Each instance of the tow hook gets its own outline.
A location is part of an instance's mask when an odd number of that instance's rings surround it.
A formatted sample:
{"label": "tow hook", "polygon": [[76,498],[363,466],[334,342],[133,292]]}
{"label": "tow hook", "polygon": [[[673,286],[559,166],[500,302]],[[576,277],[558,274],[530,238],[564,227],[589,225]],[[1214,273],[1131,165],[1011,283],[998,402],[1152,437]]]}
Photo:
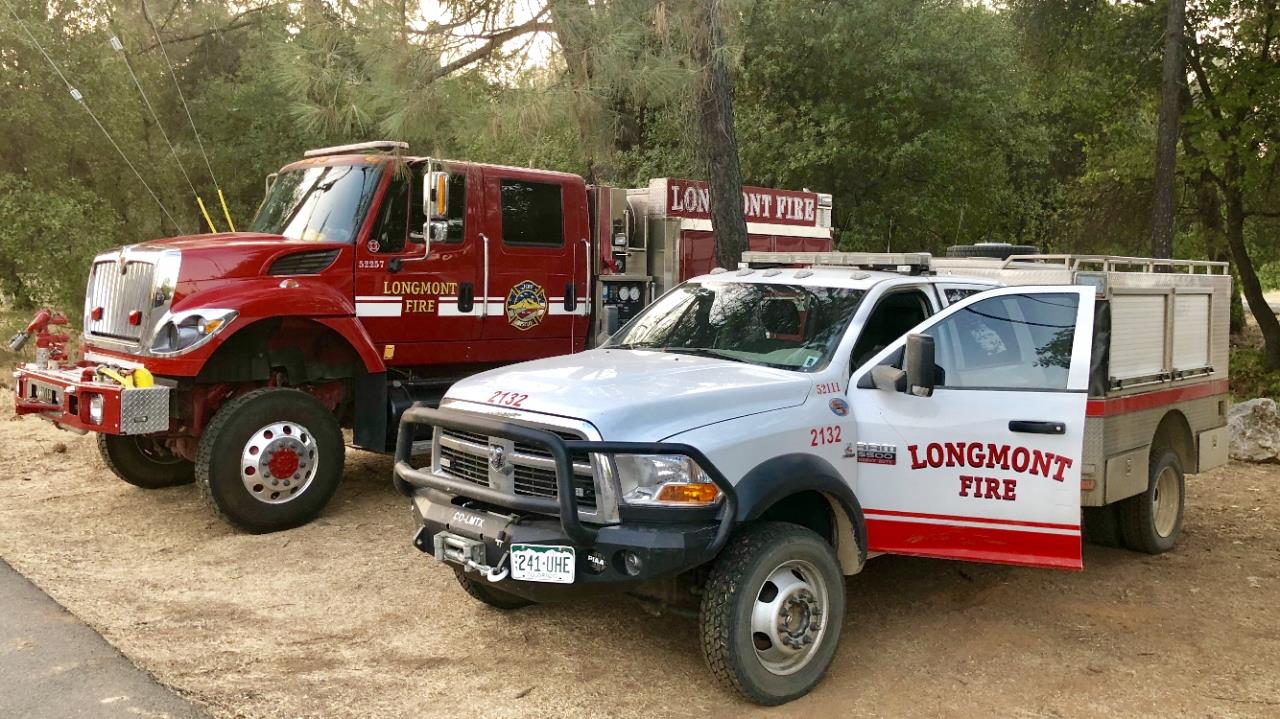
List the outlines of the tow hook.
{"label": "tow hook", "polygon": [[[439,532],[433,536],[433,554],[437,560],[462,565],[466,571],[473,571],[478,573],[490,582],[498,582],[507,578],[509,572],[506,566],[510,552],[505,552],[494,567],[484,564],[485,546],[482,541],[460,536],[449,532]],[[425,543],[421,531],[413,542],[420,550],[426,551]]]}

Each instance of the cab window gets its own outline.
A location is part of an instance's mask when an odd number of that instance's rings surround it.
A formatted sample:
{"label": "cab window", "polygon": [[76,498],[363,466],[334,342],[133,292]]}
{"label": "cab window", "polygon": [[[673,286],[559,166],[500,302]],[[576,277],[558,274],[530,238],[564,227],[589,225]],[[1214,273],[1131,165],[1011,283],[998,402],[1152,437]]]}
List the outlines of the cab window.
{"label": "cab window", "polygon": [[859,367],[908,331],[928,318],[932,313],[929,301],[922,291],[913,289],[904,291],[896,291],[881,298],[868,317],[856,343],[852,355],[852,367]]}
{"label": "cab window", "polygon": [[935,361],[938,367],[938,387],[956,388],[1061,390],[1066,388],[1072,356],[1078,301],[1078,294],[1058,294],[1016,295],[995,297],[975,303],[955,313],[927,331],[935,340]]}
{"label": "cab window", "polygon": [[503,243],[507,245],[518,245],[540,247],[561,247],[564,241],[564,231],[562,201],[562,189],[559,184],[534,182],[510,179],[502,179],[500,183]]}
{"label": "cab window", "polygon": [[370,251],[382,254],[403,252],[409,227],[408,222],[410,199],[410,185],[407,172],[398,172],[392,179],[382,203],[377,224],[371,237]]}

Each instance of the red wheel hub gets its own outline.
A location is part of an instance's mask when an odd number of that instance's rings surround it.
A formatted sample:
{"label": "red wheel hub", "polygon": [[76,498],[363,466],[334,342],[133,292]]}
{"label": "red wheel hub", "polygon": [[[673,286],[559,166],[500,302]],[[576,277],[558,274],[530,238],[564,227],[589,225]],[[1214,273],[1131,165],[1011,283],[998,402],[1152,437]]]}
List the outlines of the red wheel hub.
{"label": "red wheel hub", "polygon": [[281,479],[287,479],[292,477],[297,471],[299,467],[299,455],[293,448],[284,448],[275,452],[269,461],[268,466],[272,475],[276,478]]}

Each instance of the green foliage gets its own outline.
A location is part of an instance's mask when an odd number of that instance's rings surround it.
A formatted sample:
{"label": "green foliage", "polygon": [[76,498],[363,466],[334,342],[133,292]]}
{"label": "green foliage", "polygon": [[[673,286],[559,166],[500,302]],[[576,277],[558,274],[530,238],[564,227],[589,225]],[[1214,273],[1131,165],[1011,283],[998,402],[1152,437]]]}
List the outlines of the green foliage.
{"label": "green foliage", "polygon": [[1231,393],[1234,400],[1239,401],[1262,397],[1267,397],[1280,400],[1280,374],[1266,370],[1263,349],[1253,344],[1243,344],[1232,348],[1230,356]]}
{"label": "green foliage", "polygon": [[83,288],[90,262],[99,242],[67,242],[63,238],[92,237],[117,239],[123,234],[120,219],[106,203],[94,193],[71,181],[54,193],[37,189],[30,182],[6,173],[0,173],[0,214],[5,220],[0,226],[0,289],[11,303],[27,307],[33,303],[75,308],[82,302]]}
{"label": "green foliage", "polygon": [[739,110],[740,139],[746,175],[761,183],[820,188],[833,192],[842,246],[853,249],[894,248],[939,251],[949,244],[977,241],[1021,241],[1035,232],[1037,196],[1047,150],[1045,132],[1038,122],[1025,85],[1027,69],[1017,51],[1015,34],[1006,17],[969,3],[884,0],[869,3],[827,4],[820,8],[801,2],[761,3],[746,22]]}

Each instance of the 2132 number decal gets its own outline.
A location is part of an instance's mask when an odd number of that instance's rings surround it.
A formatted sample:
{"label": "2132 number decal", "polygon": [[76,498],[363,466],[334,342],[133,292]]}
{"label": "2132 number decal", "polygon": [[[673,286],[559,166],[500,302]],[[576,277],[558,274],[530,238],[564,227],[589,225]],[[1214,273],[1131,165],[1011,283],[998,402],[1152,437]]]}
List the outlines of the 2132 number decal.
{"label": "2132 number decal", "polygon": [[487,403],[520,408],[522,406],[522,402],[528,399],[528,395],[519,393],[502,391],[496,391],[488,398]]}
{"label": "2132 number decal", "polygon": [[842,443],[842,428],[838,425],[810,428],[811,440],[811,446],[815,447]]}

